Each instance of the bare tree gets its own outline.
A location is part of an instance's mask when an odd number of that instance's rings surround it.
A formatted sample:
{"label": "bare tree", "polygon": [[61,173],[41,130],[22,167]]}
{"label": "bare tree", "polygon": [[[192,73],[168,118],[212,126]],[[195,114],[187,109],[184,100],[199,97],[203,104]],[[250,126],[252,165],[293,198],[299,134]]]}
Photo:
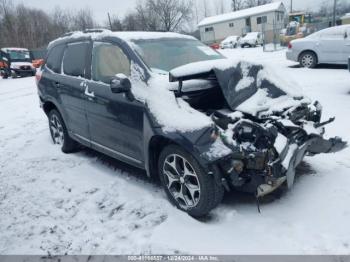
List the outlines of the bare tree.
{"label": "bare tree", "polygon": [[216,0],[215,3],[215,14],[218,15],[223,14],[225,13],[225,9],[224,0]]}
{"label": "bare tree", "polygon": [[160,29],[164,31],[174,31],[179,29],[183,23],[190,20],[192,12],[192,1],[188,0],[148,0],[149,9],[150,7],[158,16],[160,24]]}
{"label": "bare tree", "polygon": [[209,5],[207,1],[208,0],[203,0],[203,16],[206,17],[210,16],[211,14]]}
{"label": "bare tree", "polygon": [[244,8],[249,8],[258,6],[267,4],[272,2],[272,0],[245,0],[244,4]]}
{"label": "bare tree", "polygon": [[123,26],[123,29],[127,31],[134,31],[139,30],[138,20],[137,15],[137,13],[128,13],[124,18],[122,22]]}
{"label": "bare tree", "polygon": [[123,31],[123,25],[121,20],[116,16],[112,16],[111,19],[110,23],[109,25],[109,21],[105,22],[105,27],[109,28],[113,31]]}
{"label": "bare tree", "polygon": [[244,0],[232,0],[231,5],[232,11],[236,11],[240,10],[244,8]]}
{"label": "bare tree", "polygon": [[78,10],[78,11],[72,18],[72,29],[75,30],[85,30],[90,28],[94,28],[96,26],[91,9],[90,9],[86,7],[86,8]]}

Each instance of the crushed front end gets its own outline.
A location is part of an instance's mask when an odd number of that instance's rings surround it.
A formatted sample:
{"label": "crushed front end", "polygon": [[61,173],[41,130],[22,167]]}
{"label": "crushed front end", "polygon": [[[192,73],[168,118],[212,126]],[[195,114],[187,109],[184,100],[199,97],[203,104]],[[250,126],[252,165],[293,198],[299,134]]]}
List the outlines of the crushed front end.
{"label": "crushed front end", "polygon": [[[220,91],[223,101],[220,105],[219,99],[214,100],[216,96],[206,90],[207,96],[200,93],[194,94],[179,92],[189,104],[211,117],[216,129],[211,136],[215,140],[208,148],[204,146],[198,150],[202,152],[201,156],[208,162],[212,164],[212,173],[216,174],[217,181],[223,184],[228,191],[231,187],[253,193],[258,197],[268,194],[286,182],[289,187],[293,186],[296,168],[306,155],[336,152],[346,147],[346,143],[339,138],[323,139],[325,125],[335,121],[333,117],[325,122],[321,122],[322,108],[319,102],[313,102],[302,94],[294,84],[277,74],[270,67],[243,61],[236,61],[224,60],[216,62],[213,66],[206,68],[206,71],[196,75],[181,75],[188,67],[176,69],[171,73],[170,80],[182,82],[189,79],[204,78],[214,82],[212,90]],[[204,106],[199,106],[198,100],[203,102]]]}
{"label": "crushed front end", "polygon": [[266,195],[273,191],[286,182],[289,188],[293,185],[296,168],[306,155],[314,155],[320,153],[327,153],[340,151],[346,146],[346,142],[337,137],[327,140],[322,137],[324,133],[324,125],[330,123],[334,118],[321,124],[321,108],[318,102],[312,104],[305,104],[289,109],[278,115],[274,115],[264,118],[257,118],[238,111],[234,112],[226,110],[215,111],[212,115],[212,119],[216,123],[218,139],[233,152],[217,161],[217,165],[226,186],[237,188],[243,191],[254,193],[259,197]]}

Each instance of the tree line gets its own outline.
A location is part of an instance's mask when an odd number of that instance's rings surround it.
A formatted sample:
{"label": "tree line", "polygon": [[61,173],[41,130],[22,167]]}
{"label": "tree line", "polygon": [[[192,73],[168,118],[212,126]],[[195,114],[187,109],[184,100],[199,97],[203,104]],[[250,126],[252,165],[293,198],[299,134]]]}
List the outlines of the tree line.
{"label": "tree line", "polygon": [[[73,11],[56,7],[50,13],[37,8],[33,8],[20,4],[16,5],[10,0],[0,0],[0,47],[9,46],[26,47],[32,49],[44,47],[52,40],[70,31],[84,30],[90,28],[106,28],[116,31],[173,31],[185,33],[193,33],[198,22],[205,17],[243,9],[265,4],[272,2],[272,0],[139,0],[135,6],[134,10],[121,17],[111,13],[108,20],[106,15],[106,22],[99,23],[95,20],[92,10],[86,7],[79,10]],[[315,13],[326,17],[330,12],[329,1],[324,0]],[[350,4],[348,0],[338,0],[337,13],[350,12]]]}

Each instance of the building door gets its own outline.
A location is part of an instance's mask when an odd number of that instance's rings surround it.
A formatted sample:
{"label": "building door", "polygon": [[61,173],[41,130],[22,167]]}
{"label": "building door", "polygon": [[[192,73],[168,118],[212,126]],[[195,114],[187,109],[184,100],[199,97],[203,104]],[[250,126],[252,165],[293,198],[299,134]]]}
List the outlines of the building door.
{"label": "building door", "polygon": [[251,32],[251,18],[249,17],[245,19],[246,27],[245,31],[247,31],[244,33],[248,33]]}

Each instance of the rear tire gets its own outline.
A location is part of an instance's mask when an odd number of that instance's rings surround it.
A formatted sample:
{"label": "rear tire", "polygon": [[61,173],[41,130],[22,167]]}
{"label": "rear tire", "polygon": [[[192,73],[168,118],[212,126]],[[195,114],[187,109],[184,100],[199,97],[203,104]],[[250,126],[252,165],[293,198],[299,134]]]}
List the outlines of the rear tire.
{"label": "rear tire", "polygon": [[303,53],[302,53],[299,58],[299,62],[301,67],[311,68],[315,68],[317,64],[317,57],[315,53],[308,51]]}
{"label": "rear tire", "polygon": [[65,124],[59,112],[55,109],[54,109],[49,112],[48,118],[49,120],[49,125],[51,137],[54,143],[62,147],[61,148],[62,152],[67,153],[75,152],[76,151],[78,147],[78,143],[72,139],[71,139],[69,135]]}
{"label": "rear tire", "polygon": [[164,148],[160,155],[158,165],[158,170],[161,183],[171,203],[181,210],[187,212],[190,216],[197,217],[205,216],[221,202],[224,194],[224,187],[217,185],[217,184],[213,176],[208,174],[200,165],[194,157],[177,145],[171,145]]}

